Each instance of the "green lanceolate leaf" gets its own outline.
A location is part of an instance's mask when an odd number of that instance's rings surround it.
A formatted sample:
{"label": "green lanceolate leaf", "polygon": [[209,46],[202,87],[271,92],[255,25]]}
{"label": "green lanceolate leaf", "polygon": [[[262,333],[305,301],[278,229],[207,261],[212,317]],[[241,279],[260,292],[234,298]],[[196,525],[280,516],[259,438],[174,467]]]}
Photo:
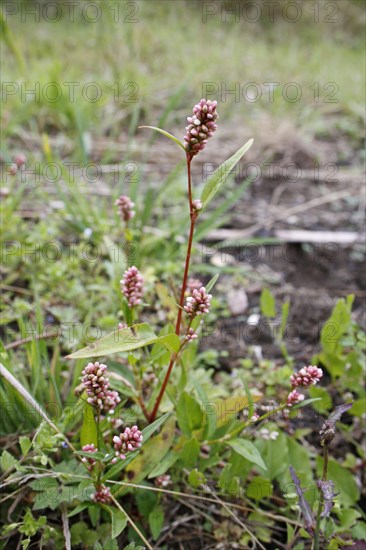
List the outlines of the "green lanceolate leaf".
{"label": "green lanceolate leaf", "polygon": [[19,443],[23,456],[26,456],[31,446],[31,441],[29,437],[25,436],[20,436],[19,441]]}
{"label": "green lanceolate leaf", "polygon": [[111,538],[112,540],[118,537],[122,532],[125,528],[127,524],[127,518],[126,514],[117,508],[103,504],[102,507],[110,514],[111,518]]}
{"label": "green lanceolate leaf", "polygon": [[204,186],[201,196],[201,201],[203,205],[203,209],[210,202],[226,181],[230,173],[235,166],[246,152],[249,150],[253,143],[253,139],[251,139],[233,155],[218,168]]}
{"label": "green lanceolate leaf", "polygon": [[140,348],[153,343],[158,340],[158,338],[147,323],[141,323],[128,328],[121,329],[113,332],[82,349],[66,357],[70,359],[90,358],[109,355],[115,353],[129,351]]}
{"label": "green lanceolate leaf", "polygon": [[92,444],[94,444],[97,449],[98,443],[97,429],[95,417],[95,412],[94,408],[90,405],[86,404],[83,411],[83,423],[81,428],[80,437],[80,442],[81,446]]}
{"label": "green lanceolate leaf", "polygon": [[243,396],[235,396],[229,397],[223,400],[214,401],[211,406],[216,413],[217,419],[217,424],[219,427],[224,425],[236,418],[239,412],[246,408],[251,403],[259,401],[262,396],[259,394],[251,394],[249,399],[247,395]]}
{"label": "green lanceolate leaf", "polygon": [[156,131],[160,133],[174,142],[178,145],[185,151],[185,149],[181,141],[177,138],[171,134],[160,128],[152,126],[141,126],[138,128],[148,128]]}
{"label": "green lanceolate leaf", "polygon": [[215,285],[219,277],[219,274],[217,274],[207,283],[206,288],[206,292],[210,292]]}
{"label": "green lanceolate leaf", "polygon": [[264,288],[261,294],[260,299],[260,308],[263,315],[267,318],[275,317],[276,315],[275,299],[273,295],[268,288]]}
{"label": "green lanceolate leaf", "polygon": [[176,354],[179,350],[180,346],[180,340],[178,336],[174,333],[170,333],[159,337],[156,342],[161,344],[165,347],[171,352]]}
{"label": "green lanceolate leaf", "polygon": [[250,441],[242,439],[236,439],[227,442],[230,447],[237,453],[245,458],[249,461],[257,465],[266,470],[267,469],[259,452],[257,448]]}
{"label": "green lanceolate leaf", "polygon": [[200,405],[192,396],[185,392],[183,392],[178,402],[176,411],[177,413],[177,418],[179,426],[185,436],[189,437],[194,429],[200,428],[202,424],[203,418],[203,413]]}
{"label": "green lanceolate leaf", "polygon": [[164,514],[163,510],[161,506],[156,506],[150,514],[148,519],[149,521],[149,526],[154,540],[157,540],[160,534],[164,524]]}

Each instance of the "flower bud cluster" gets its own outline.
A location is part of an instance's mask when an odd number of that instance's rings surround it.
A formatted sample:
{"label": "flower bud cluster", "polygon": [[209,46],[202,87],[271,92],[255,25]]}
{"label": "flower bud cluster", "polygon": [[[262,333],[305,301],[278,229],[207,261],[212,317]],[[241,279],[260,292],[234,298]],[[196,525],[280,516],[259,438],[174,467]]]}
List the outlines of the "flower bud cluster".
{"label": "flower bud cluster", "polygon": [[188,124],[184,138],[186,152],[192,157],[196,155],[205,148],[208,139],[212,137],[217,128],[215,122],[219,116],[216,111],[217,101],[207,100],[203,98],[193,109],[193,116],[187,118]]}
{"label": "flower bud cluster", "polygon": [[132,426],[132,428],[126,427],[123,433],[118,436],[114,436],[113,439],[114,446],[116,457],[112,462],[116,462],[116,459],[119,458],[123,460],[126,458],[125,453],[132,452],[141,447],[143,439],[142,433],[137,426]]}
{"label": "flower bud cluster", "polygon": [[128,196],[124,195],[122,195],[116,200],[115,204],[118,208],[118,211],[120,215],[122,220],[127,224],[129,220],[133,218],[135,215],[135,211],[133,210],[135,205]]}
{"label": "flower bud cluster", "polygon": [[191,296],[187,297],[186,302],[184,309],[188,315],[191,319],[195,318],[197,315],[201,315],[209,312],[211,304],[212,295],[207,293],[205,287],[201,287],[200,289],[194,289]]}
{"label": "flower bud cluster", "polygon": [[292,386],[292,390],[289,394],[286,402],[288,407],[292,407],[294,405],[299,403],[305,399],[305,397],[302,393],[298,392],[295,388],[302,387],[308,387],[317,384],[323,375],[322,369],[315,366],[309,365],[311,366],[304,367],[297,373],[291,375],[290,380]]}
{"label": "flower bud cluster", "polygon": [[144,280],[141,274],[138,269],[134,265],[125,271],[123,279],[120,281],[121,285],[121,289],[128,302],[129,307],[131,308],[139,304],[140,304],[143,293],[143,284]]}
{"label": "flower bud cluster", "polygon": [[120,398],[117,392],[109,389],[110,384],[109,379],[106,375],[107,365],[96,362],[95,363],[89,362],[82,372],[82,382],[88,396],[87,402],[99,410],[103,410],[106,412],[112,413],[120,402]]}

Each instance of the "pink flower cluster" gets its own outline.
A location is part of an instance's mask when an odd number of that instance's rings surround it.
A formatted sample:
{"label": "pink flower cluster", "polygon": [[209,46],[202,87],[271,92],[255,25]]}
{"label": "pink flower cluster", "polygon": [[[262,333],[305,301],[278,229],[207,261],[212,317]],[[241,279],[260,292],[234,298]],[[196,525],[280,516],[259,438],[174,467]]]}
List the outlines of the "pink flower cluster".
{"label": "pink flower cluster", "polygon": [[298,390],[294,390],[289,393],[289,394],[286,402],[288,407],[290,407],[294,405],[299,403],[305,399],[305,396],[297,391]]}
{"label": "pink flower cluster", "polygon": [[14,156],[14,160],[13,164],[11,164],[8,171],[10,175],[15,175],[18,171],[18,169],[22,167],[26,162],[26,158],[24,154],[20,153],[19,153]]}
{"label": "pink flower cluster", "polygon": [[[88,465],[87,468],[91,472],[93,468],[96,463],[96,462],[92,457],[88,458],[83,456],[82,461],[82,462]],[[84,452],[93,453],[97,452],[98,450],[99,449],[95,448],[94,444],[87,444],[82,447],[82,451]]]}
{"label": "pink flower cluster", "polygon": [[299,403],[305,399],[305,397],[302,393],[298,392],[295,388],[300,387],[306,387],[317,384],[323,375],[323,370],[315,366],[309,366],[307,367],[303,367],[298,373],[291,375],[290,380],[292,386],[292,390],[289,394],[286,402],[288,407],[292,406]]}
{"label": "pink flower cluster", "polygon": [[121,400],[117,391],[108,389],[106,392],[105,398],[103,404],[103,410],[107,413],[113,413],[116,407],[120,402]]}
{"label": "pink flower cluster", "polygon": [[128,196],[124,195],[122,195],[116,200],[115,204],[118,208],[118,211],[123,221],[127,224],[129,220],[133,218],[135,215],[135,213],[133,209],[135,205]]}
{"label": "pink flower cluster", "polygon": [[162,487],[163,488],[169,486],[171,483],[171,476],[167,474],[162,474],[164,475],[157,476],[154,481],[156,486],[158,487]]}
{"label": "pink flower cluster", "polygon": [[185,337],[186,342],[187,341],[190,341],[198,338],[198,336],[196,332],[195,332],[193,328],[189,328]]}
{"label": "pink flower cluster", "polygon": [[187,288],[190,292],[191,293],[196,289],[200,289],[203,285],[201,281],[199,279],[189,278],[187,282]]}
{"label": "pink flower cluster", "polygon": [[116,458],[111,461],[116,463],[116,459],[119,458],[123,460],[126,458],[125,453],[132,452],[141,447],[143,439],[142,433],[137,426],[133,426],[130,428],[126,427],[123,433],[118,436],[114,436],[113,440]]}
{"label": "pink flower cluster", "polygon": [[191,296],[187,297],[186,302],[184,309],[190,318],[192,319],[198,315],[201,315],[208,312],[211,305],[211,301],[212,295],[207,293],[205,287],[201,287],[200,289],[194,289]]}
{"label": "pink flower cluster", "polygon": [[300,386],[305,387],[317,384],[323,375],[323,370],[315,366],[309,366],[307,367],[303,367],[298,373],[291,376],[290,379],[293,389]]}
{"label": "pink flower cluster", "polygon": [[95,501],[96,502],[107,504],[111,501],[111,496],[110,489],[104,485],[102,483],[97,489],[95,494],[91,495],[91,499]]}
{"label": "pink flower cluster", "polygon": [[104,409],[105,412],[113,412],[116,407],[120,402],[120,398],[117,392],[109,389],[109,379],[106,375],[107,366],[98,362],[93,363],[89,362],[82,372],[82,382],[88,396],[87,400],[89,404],[100,410]]}
{"label": "pink flower cluster", "polygon": [[143,284],[144,280],[141,274],[138,269],[134,265],[125,271],[123,279],[120,281],[121,285],[121,289],[128,302],[129,307],[131,308],[137,305],[141,302],[143,291]]}
{"label": "pink flower cluster", "polygon": [[197,199],[192,202],[192,208],[194,213],[198,214],[198,212],[202,210],[203,206],[203,204],[201,200]]}
{"label": "pink flower cluster", "polygon": [[217,105],[217,101],[207,100],[203,98],[193,109],[193,116],[187,117],[188,125],[186,128],[186,134],[184,137],[186,152],[192,157],[196,155],[205,148],[208,138],[212,137],[218,126],[214,123],[218,117],[216,110]]}

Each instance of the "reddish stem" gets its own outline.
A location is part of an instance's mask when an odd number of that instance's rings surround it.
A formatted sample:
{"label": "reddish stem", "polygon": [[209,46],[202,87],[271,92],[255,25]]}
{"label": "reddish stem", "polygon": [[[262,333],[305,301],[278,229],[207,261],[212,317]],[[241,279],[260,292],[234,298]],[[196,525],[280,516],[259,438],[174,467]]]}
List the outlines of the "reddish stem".
{"label": "reddish stem", "polygon": [[[193,209],[191,183],[191,164],[192,158],[187,153],[188,192],[188,196],[190,211],[190,228],[184,273],[180,297],[179,306],[175,330],[175,334],[179,337],[180,332],[182,317],[185,294],[187,284],[189,269],[193,240],[196,218],[197,220],[197,213]],[[152,412],[150,416],[150,423],[152,423],[155,419],[163,396],[165,392],[174,365],[177,358],[177,354],[172,354],[168,368],[161,388],[157,398]]]}

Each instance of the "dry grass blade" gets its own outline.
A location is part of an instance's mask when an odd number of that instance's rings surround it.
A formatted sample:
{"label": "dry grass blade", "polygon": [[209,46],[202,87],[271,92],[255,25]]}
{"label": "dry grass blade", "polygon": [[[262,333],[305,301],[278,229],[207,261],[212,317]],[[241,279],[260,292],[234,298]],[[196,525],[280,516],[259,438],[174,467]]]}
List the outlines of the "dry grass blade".
{"label": "dry grass blade", "polygon": [[62,506],[62,519],[63,531],[65,542],[65,550],[71,550],[71,536],[69,528],[68,513],[67,507],[64,503]]}
{"label": "dry grass blade", "polygon": [[154,550],[153,548],[146,539],[137,526],[116,499],[111,495],[111,498],[114,503],[119,510],[126,516],[127,520],[138,535],[141,539],[146,545],[149,550]]}
{"label": "dry grass blade", "polygon": [[[106,480],[107,483],[151,491],[158,492],[174,496],[198,500],[206,502],[217,503],[217,501],[213,498],[196,495],[154,487],[148,487],[148,486],[131,483],[115,481],[113,480]],[[273,514],[267,511],[248,507],[241,505],[225,501],[226,506],[240,510],[248,512],[256,512],[260,514],[264,515],[272,519],[293,525],[299,527],[303,525],[297,521],[289,519],[277,514]]]}

